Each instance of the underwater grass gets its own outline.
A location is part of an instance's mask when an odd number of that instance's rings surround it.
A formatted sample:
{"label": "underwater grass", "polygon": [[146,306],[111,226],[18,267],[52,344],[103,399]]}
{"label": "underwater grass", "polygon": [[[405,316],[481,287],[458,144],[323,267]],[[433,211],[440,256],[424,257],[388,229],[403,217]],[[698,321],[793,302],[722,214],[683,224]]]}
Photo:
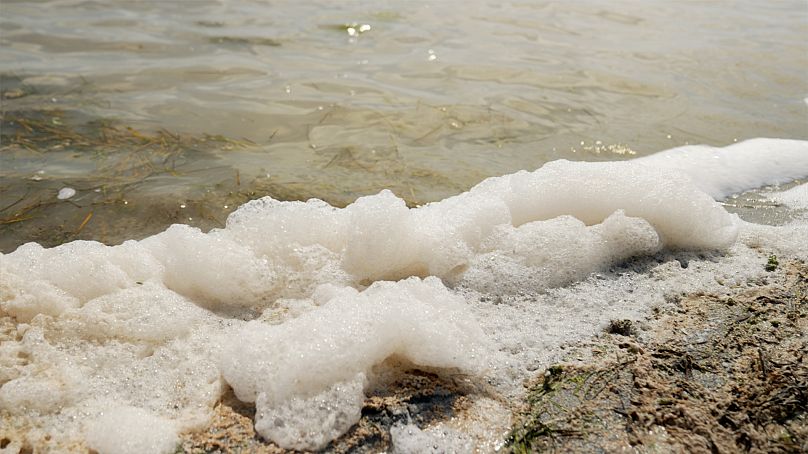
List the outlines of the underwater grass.
{"label": "underwater grass", "polygon": [[[0,112],[0,154],[5,160],[30,163],[28,167],[55,165],[75,165],[87,170],[79,176],[52,176],[43,170],[33,173],[27,170],[15,171],[11,165],[0,174],[0,186],[3,196],[0,206],[0,250],[11,250],[23,242],[33,240],[49,246],[76,239],[96,239],[113,242],[122,241],[133,225],[141,223],[138,233],[156,233],[171,223],[196,219],[196,225],[209,228],[223,225],[224,216],[204,205],[235,206],[257,195],[252,191],[242,191],[239,175],[228,174],[227,179],[231,181],[222,192],[209,195],[207,199],[192,203],[186,219],[164,202],[145,200],[139,204],[135,203],[142,195],[132,194],[151,179],[182,177],[197,170],[184,169],[184,163],[196,156],[230,151],[255,146],[251,141],[210,134],[194,136],[161,129],[146,131],[123,125],[112,119],[88,118],[77,112],[58,109],[30,109]],[[56,199],[56,192],[63,187],[72,187],[80,194],[67,200]],[[222,189],[221,182],[213,181],[210,187]]]}

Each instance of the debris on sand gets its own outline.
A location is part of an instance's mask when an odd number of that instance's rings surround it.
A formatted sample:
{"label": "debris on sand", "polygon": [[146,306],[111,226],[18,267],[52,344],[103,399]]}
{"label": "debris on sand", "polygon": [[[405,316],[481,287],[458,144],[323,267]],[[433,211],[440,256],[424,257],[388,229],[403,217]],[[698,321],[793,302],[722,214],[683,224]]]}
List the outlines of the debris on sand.
{"label": "debris on sand", "polygon": [[623,332],[614,324],[596,341],[601,355],[586,365],[552,366],[530,387],[527,401],[510,436],[509,445],[512,452],[607,452],[625,448],[688,452],[808,452],[808,367],[806,363],[808,318],[808,265],[797,262],[787,264],[778,276],[762,286],[745,287],[730,297],[699,294],[685,296],[670,313],[656,313],[652,333],[638,337]]}

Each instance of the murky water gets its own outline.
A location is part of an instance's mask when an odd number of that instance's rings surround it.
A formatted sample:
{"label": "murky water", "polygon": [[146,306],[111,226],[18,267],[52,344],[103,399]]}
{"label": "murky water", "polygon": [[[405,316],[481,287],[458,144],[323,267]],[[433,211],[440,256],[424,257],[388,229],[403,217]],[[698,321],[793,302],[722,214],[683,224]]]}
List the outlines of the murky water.
{"label": "murky water", "polygon": [[[335,204],[347,204],[358,196],[389,188],[413,204],[440,199],[468,188],[485,177],[534,168],[551,159],[621,159],[689,143],[721,145],[752,137],[807,138],[808,130],[808,5],[803,1],[737,1],[731,6],[710,2],[567,1],[503,2],[465,1],[417,2],[205,0],[164,2],[3,0],[0,6],[0,81],[2,85],[2,152],[0,156],[0,250],[7,251],[30,239],[50,244],[82,237],[116,242],[153,233],[176,221],[208,228],[219,226],[237,203],[268,194],[282,199],[322,198]],[[78,194],[67,200],[56,199],[61,187],[75,188]]]}

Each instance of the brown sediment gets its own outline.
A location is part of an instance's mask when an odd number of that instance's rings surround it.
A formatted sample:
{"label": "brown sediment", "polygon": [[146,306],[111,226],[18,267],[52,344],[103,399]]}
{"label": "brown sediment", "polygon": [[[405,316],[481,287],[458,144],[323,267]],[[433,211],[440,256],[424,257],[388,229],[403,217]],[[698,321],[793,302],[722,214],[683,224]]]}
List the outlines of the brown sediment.
{"label": "brown sediment", "polygon": [[242,452],[265,453],[281,453],[286,451],[270,443],[263,443],[258,439],[253,423],[255,412],[254,406],[238,401],[230,390],[222,398],[214,409],[210,424],[202,431],[183,434],[180,450],[187,453],[219,453]]}
{"label": "brown sediment", "polygon": [[558,365],[550,368],[536,381],[530,385],[527,402],[519,412],[519,421],[511,433],[509,444],[512,452],[611,452],[629,449],[645,452],[699,452],[722,453],[747,452],[808,452],[808,337],[808,265],[794,261],[768,278],[727,296],[696,294],[683,297],[669,313],[656,313],[649,332],[638,336],[629,330],[623,334],[611,330],[578,351],[596,346],[594,360],[584,365]]}

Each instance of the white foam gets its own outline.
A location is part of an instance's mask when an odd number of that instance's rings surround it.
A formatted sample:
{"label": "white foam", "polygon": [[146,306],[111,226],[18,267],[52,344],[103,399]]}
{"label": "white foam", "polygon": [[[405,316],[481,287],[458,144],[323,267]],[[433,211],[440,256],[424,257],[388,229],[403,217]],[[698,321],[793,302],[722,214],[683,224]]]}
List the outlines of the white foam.
{"label": "white foam", "polygon": [[101,454],[140,454],[145,453],[166,454],[174,452],[178,442],[177,432],[172,421],[155,416],[139,408],[123,406],[116,406],[108,409],[105,413],[89,423],[86,433],[87,446]]}
{"label": "white foam", "polygon": [[[363,401],[361,381],[372,367],[393,356],[403,357],[416,365],[459,369],[469,372],[480,372],[488,350],[483,333],[459,296],[453,294],[435,278],[420,279],[412,278],[398,282],[377,282],[361,293],[350,288],[328,289],[332,295],[321,306],[285,323],[272,325],[257,321],[249,322],[227,340],[220,361],[223,376],[241,400],[255,402],[261,423],[256,429],[283,447],[291,449],[318,449],[357,422]],[[323,395],[334,395],[332,387],[340,383],[340,388],[353,390],[344,401],[332,399],[326,409],[322,408]]]}
{"label": "white foam", "polygon": [[79,334],[86,339],[96,339],[103,340],[116,339],[124,341],[151,343],[157,344],[189,335],[192,329],[206,320],[207,315],[203,309],[177,294],[169,291],[153,282],[147,282],[140,287],[125,289],[111,295],[107,295],[91,300],[80,308],[70,309],[61,315],[60,322],[65,328]]}
{"label": "white foam", "polygon": [[[754,140],[724,148],[688,147],[629,162],[596,163],[552,162],[535,171],[492,178],[453,198],[411,209],[389,191],[360,199],[342,210],[319,201],[281,202],[266,198],[250,202],[231,215],[225,228],[206,233],[178,225],[148,239],[113,246],[77,241],[47,250],[32,242],[0,257],[0,332],[0,413],[4,426],[17,431],[8,446],[55,450],[78,442],[101,452],[170,451],[179,432],[204,427],[226,384],[242,399],[256,404],[256,431],[284,447],[303,450],[321,448],[357,422],[374,367],[392,358],[435,371],[461,371],[473,380],[485,380],[497,394],[519,399],[522,381],[559,354],[561,344],[590,337],[612,318],[642,318],[648,308],[684,291],[724,291],[762,273],[767,253],[806,259],[808,228],[803,220],[778,228],[746,224],[726,212],[713,198],[750,187],[808,175],[806,142]],[[437,426],[395,428],[394,447],[403,452],[441,442],[443,446],[496,445],[467,434],[490,432],[456,427],[457,434],[441,438]],[[636,270],[614,269],[633,257],[657,257]],[[802,188],[780,194],[784,203],[804,197]],[[708,258],[684,255],[684,251],[697,251]],[[110,433],[122,424],[129,430]]]}
{"label": "white foam", "polygon": [[256,403],[255,431],[286,449],[305,450],[319,449],[346,432],[359,421],[365,397],[363,391],[365,375],[359,372],[353,379],[343,382],[336,382],[323,391],[307,397],[295,395],[284,401],[279,402],[268,394],[263,392],[258,395]]}
{"label": "white foam", "polygon": [[260,306],[263,301],[272,295],[273,289],[279,284],[275,269],[267,259],[256,257],[251,249],[230,239],[216,231],[206,234],[197,229],[182,225],[173,225],[166,231],[143,240],[141,244],[154,257],[164,270],[160,278],[166,287],[210,308],[225,308],[233,306]]}
{"label": "white foam", "polygon": [[739,240],[750,247],[761,249],[774,251],[781,255],[788,257],[792,257],[804,261],[808,261],[808,224],[804,220],[794,222],[781,226],[764,226],[751,223],[744,223]]}
{"label": "white foam", "polygon": [[[248,244],[262,258],[279,261],[289,268],[293,262],[291,255],[302,248],[317,248],[331,253],[330,260],[339,260],[337,268],[347,273],[356,282],[432,275],[444,278],[456,278],[482,250],[483,242],[497,226],[519,227],[524,224],[570,215],[587,225],[599,224],[620,209],[628,216],[641,218],[653,227],[664,246],[673,249],[722,249],[732,244],[738,232],[731,216],[711,198],[694,187],[683,175],[631,162],[595,163],[556,161],[534,172],[523,172],[487,180],[464,194],[418,208],[408,209],[402,200],[386,190],[375,196],[363,197],[344,209],[335,209],[318,201],[303,203],[282,203],[269,199],[248,203],[230,216],[226,230],[216,234],[242,244]],[[332,272],[317,279],[328,279],[340,273]],[[575,274],[571,269],[561,268],[558,273]],[[613,248],[609,253],[621,255],[621,251]]]}
{"label": "white foam", "polygon": [[796,209],[808,210],[808,183],[799,185],[785,191],[775,192],[768,195],[770,199],[776,202],[781,203],[791,208]]}
{"label": "white foam", "polygon": [[626,217],[621,210],[608,217],[603,223],[588,227],[580,221],[570,216],[562,216],[546,221],[535,221],[516,227],[508,225],[498,226],[483,245],[483,253],[475,256],[459,281],[463,286],[500,294],[535,292],[581,280],[591,273],[633,256],[650,255],[661,249],[662,244],[657,233],[651,225],[643,219]]}
{"label": "white foam", "polygon": [[457,453],[474,452],[474,447],[472,440],[464,433],[445,428],[421,430],[417,425],[410,423],[393,426],[390,431],[395,454],[412,454],[453,452]]}
{"label": "white foam", "polygon": [[733,194],[767,185],[783,183],[808,175],[808,141],[760,138],[747,140],[722,148],[699,145],[679,147],[635,160],[651,165],[677,170],[689,176],[695,185],[715,199],[721,199]]}

